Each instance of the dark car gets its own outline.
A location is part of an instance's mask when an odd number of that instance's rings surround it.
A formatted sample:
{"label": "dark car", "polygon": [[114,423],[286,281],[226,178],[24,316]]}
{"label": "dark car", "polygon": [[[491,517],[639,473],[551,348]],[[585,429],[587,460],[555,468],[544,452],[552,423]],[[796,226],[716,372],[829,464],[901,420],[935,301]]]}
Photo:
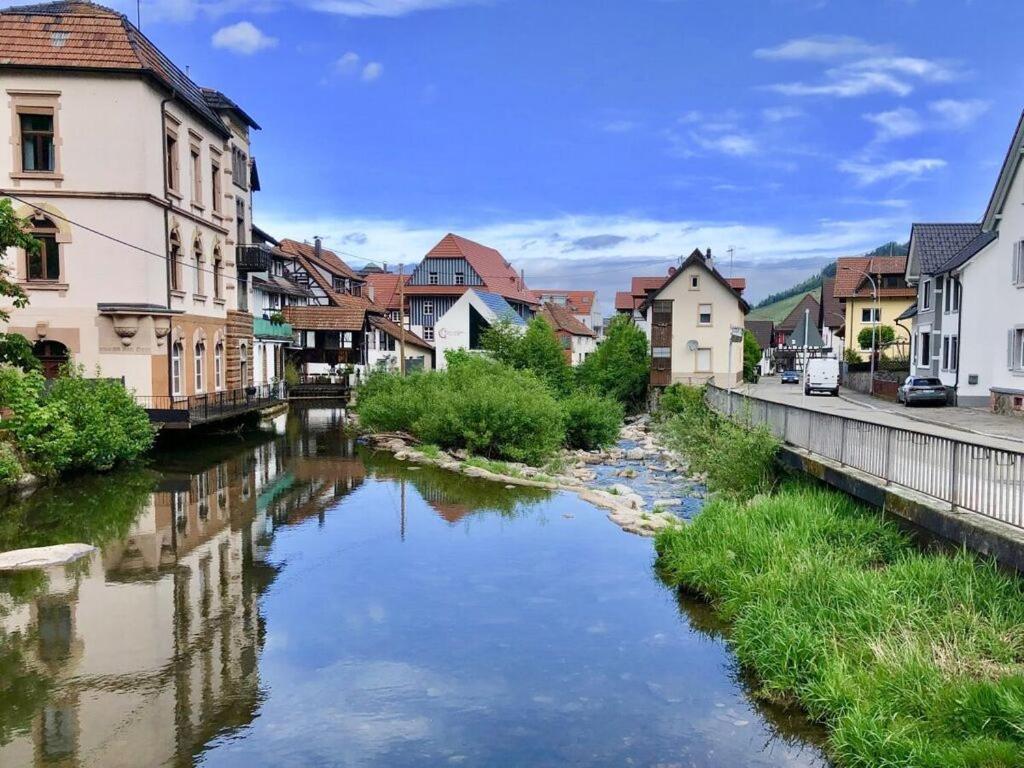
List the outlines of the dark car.
{"label": "dark car", "polygon": [[781,375],[781,384],[799,384],[801,380],[801,377],[799,372],[795,370],[784,370]]}
{"label": "dark car", "polygon": [[900,386],[897,391],[897,401],[909,406],[915,404],[926,404],[945,405],[947,401],[947,390],[939,378],[910,376]]}

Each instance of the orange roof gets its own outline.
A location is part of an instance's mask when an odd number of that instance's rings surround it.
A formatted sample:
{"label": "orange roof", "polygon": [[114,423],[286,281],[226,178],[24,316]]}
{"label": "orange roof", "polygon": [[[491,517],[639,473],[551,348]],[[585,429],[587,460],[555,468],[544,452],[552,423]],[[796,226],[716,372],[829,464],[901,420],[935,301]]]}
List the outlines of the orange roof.
{"label": "orange roof", "polygon": [[[521,277],[497,250],[457,235],[450,233],[443,238],[425,255],[429,258],[464,258],[483,281],[487,290],[500,295],[507,299],[512,299],[523,303],[535,305],[539,303],[533,293],[526,288]],[[451,294],[451,286],[428,286],[434,294]]]}
{"label": "orange roof", "polygon": [[589,315],[593,311],[593,307],[596,302],[596,291],[552,289],[535,289],[531,291],[541,303],[550,302],[552,297],[565,297],[566,304],[576,315]]}
{"label": "orange roof", "polygon": [[373,289],[374,301],[378,304],[388,309],[400,309],[399,290],[400,281],[408,281],[408,275],[401,277],[397,274],[380,272],[382,273],[371,273],[366,276],[366,282],[368,287]]}
{"label": "orange roof", "polygon": [[733,290],[741,294],[746,288],[746,279],[742,277],[730,277],[725,280]]}
{"label": "orange roof", "polygon": [[25,66],[45,68],[105,70],[115,72],[132,72],[155,81],[178,99],[223,136],[230,136],[229,130],[209,106],[200,88],[171,61],[122,14],[100,5],[72,0],[0,9],[0,66]]}
{"label": "orange roof", "polygon": [[547,303],[542,308],[539,313],[552,327],[556,332],[561,331],[576,336],[582,336],[595,337],[595,333],[576,318],[571,309],[566,307]]}
{"label": "orange roof", "polygon": [[620,311],[631,311],[639,307],[646,299],[649,291],[655,291],[661,288],[668,280],[673,272],[663,277],[636,276],[631,278],[631,286],[630,291],[621,291],[616,293],[615,302],[615,310]]}
{"label": "orange roof", "polygon": [[290,306],[282,308],[282,313],[288,323],[298,330],[345,331],[362,331],[364,323],[365,310],[353,305],[340,306],[314,306]]}
{"label": "orange roof", "polygon": [[[838,259],[833,296],[837,299],[872,296],[872,286],[863,273],[868,272],[874,277],[893,275],[903,278],[906,266],[906,257],[864,257],[843,257]],[[904,285],[894,287],[878,287],[878,297],[901,298],[914,298],[917,294],[915,287]]]}
{"label": "orange roof", "polygon": [[635,309],[637,305],[637,301],[636,300],[629,291],[618,291],[615,295],[615,299],[614,303],[616,311],[631,311]]}

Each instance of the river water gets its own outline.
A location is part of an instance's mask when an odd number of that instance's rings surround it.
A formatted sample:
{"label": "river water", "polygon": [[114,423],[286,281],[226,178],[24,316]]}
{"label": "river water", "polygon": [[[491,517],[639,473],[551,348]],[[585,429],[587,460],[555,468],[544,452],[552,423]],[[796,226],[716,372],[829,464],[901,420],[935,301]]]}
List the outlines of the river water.
{"label": "river water", "polygon": [[104,768],[151,766],[707,766],[824,766],[819,731],[793,715],[756,704],[707,606],[680,597],[657,580],[650,541],[624,533],[599,510],[568,494],[512,489],[424,468],[418,470],[359,447],[340,428],[340,411],[320,408],[294,411],[255,434],[208,436],[161,450],[150,469],[70,482],[0,511],[0,550],[72,541],[96,542],[100,552],[71,566],[0,576],[0,766]]}

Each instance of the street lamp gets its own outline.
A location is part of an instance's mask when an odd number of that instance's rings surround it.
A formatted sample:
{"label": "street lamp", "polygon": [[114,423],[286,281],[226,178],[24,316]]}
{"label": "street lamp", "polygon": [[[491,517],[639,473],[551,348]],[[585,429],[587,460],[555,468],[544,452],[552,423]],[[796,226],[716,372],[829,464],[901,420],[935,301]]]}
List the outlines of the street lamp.
{"label": "street lamp", "polygon": [[878,294],[876,280],[866,271],[852,268],[844,265],[843,270],[862,274],[869,280],[872,287],[872,296],[873,300],[871,324],[872,332],[870,366],[870,386],[873,394],[873,385],[875,369],[876,339],[876,330],[880,317],[878,306]]}

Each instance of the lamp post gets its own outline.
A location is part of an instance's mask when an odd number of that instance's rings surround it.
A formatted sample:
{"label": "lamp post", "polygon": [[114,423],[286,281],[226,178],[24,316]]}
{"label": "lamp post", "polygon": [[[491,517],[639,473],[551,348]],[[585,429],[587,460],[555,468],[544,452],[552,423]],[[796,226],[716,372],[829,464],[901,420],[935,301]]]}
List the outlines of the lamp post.
{"label": "lamp post", "polygon": [[872,289],[872,314],[871,323],[872,333],[870,367],[871,392],[873,393],[873,384],[875,368],[876,340],[876,333],[877,325],[880,319],[878,307],[878,294],[876,281],[867,271],[854,269],[850,267],[842,267],[843,270],[859,273],[865,276],[870,282]]}

